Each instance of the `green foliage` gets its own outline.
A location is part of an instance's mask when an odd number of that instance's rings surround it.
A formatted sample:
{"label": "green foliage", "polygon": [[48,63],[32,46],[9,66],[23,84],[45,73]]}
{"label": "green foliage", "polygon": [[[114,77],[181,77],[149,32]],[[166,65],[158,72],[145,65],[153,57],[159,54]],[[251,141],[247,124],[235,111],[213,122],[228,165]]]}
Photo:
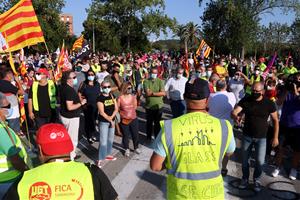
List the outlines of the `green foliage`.
{"label": "green foliage", "polygon": [[[245,49],[252,50],[256,46],[258,37],[260,39],[259,28],[260,16],[265,13],[272,13],[273,9],[277,8],[281,9],[285,13],[295,12],[297,17],[300,12],[300,1],[290,0],[210,0],[202,17],[204,37],[207,41],[215,46],[215,51],[218,53],[224,53],[226,54],[230,52],[238,56],[242,52],[243,56]],[[278,42],[278,37],[285,37],[281,31],[286,32],[282,30],[277,33],[277,47],[281,45]],[[204,1],[199,0],[199,5]]]}
{"label": "green foliage", "polygon": [[152,44],[152,48],[155,49],[159,50],[164,51],[172,50],[179,51],[181,47],[180,42],[179,40],[161,40],[157,41]]}
{"label": "green foliage", "polygon": [[87,20],[83,24],[85,29],[84,33],[87,38],[92,38],[93,28],[95,33],[96,49],[110,51],[116,53],[126,50],[137,51],[146,50],[150,48],[150,44],[147,38],[153,32],[157,37],[162,33],[167,33],[167,28],[173,28],[176,22],[175,19],[171,19],[164,14],[164,0],[150,0],[146,1],[140,0],[93,0],[89,9],[87,10],[88,16]]}
{"label": "green foliage", "polygon": [[[74,41],[74,36],[69,36],[67,27],[62,21],[61,23],[59,15],[61,11],[65,4],[64,0],[34,0],[32,2],[41,27],[43,31],[46,42],[50,51],[55,51],[57,47],[61,46],[64,39],[66,42],[66,47],[70,47]],[[20,0],[0,0],[0,14],[6,11],[16,4]],[[40,43],[36,48],[40,50],[45,50],[44,45]]]}

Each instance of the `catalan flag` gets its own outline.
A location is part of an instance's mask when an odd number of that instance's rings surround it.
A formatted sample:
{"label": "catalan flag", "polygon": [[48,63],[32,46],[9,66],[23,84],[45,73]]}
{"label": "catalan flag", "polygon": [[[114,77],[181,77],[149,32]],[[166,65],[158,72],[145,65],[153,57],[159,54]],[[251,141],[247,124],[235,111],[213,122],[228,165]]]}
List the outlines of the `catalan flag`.
{"label": "catalan flag", "polygon": [[206,57],[204,58],[208,58],[211,51],[212,50],[204,40],[202,40],[199,46],[199,47],[196,52],[196,55],[200,55],[202,58]]}
{"label": "catalan flag", "polygon": [[32,4],[32,0],[22,0],[6,12],[0,15],[0,31],[3,35],[8,45],[9,51],[14,51],[18,50],[27,46],[34,45],[41,42],[45,42],[43,35],[43,33],[40,26]]}
{"label": "catalan flag", "polygon": [[60,80],[62,76],[62,68],[64,64],[64,56],[65,52],[64,47],[64,43],[63,43],[60,53],[58,60],[56,69],[54,73],[54,77],[56,81]]}
{"label": "catalan flag", "polygon": [[84,41],[84,37],[82,34],[74,43],[72,48],[72,52],[73,51],[77,49],[81,49]]}

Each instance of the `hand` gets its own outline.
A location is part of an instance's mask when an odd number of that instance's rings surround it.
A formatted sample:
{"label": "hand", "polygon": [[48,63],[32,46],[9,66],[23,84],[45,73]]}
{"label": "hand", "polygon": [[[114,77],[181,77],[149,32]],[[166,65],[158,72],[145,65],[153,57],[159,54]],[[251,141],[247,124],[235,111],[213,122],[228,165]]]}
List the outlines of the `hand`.
{"label": "hand", "polygon": [[29,115],[30,119],[33,120],[35,119],[34,113],[32,112],[30,112]]}
{"label": "hand", "polygon": [[279,141],[278,138],[273,138],[272,143],[272,147],[274,148],[278,146],[279,145]]}
{"label": "hand", "polygon": [[238,125],[240,125],[242,120],[242,117],[240,116],[236,116],[235,121]]}
{"label": "hand", "polygon": [[115,121],[113,121],[109,122],[111,123],[111,128],[114,128],[115,126]]}
{"label": "hand", "polygon": [[81,102],[81,105],[85,105],[87,102],[86,98],[85,100],[84,98]]}

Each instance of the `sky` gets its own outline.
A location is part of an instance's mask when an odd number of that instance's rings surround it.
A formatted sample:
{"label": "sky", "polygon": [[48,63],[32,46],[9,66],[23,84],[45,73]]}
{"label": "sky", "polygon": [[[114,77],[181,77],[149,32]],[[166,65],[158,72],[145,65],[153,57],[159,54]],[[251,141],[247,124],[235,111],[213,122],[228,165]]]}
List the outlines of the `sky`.
{"label": "sky", "polygon": [[[204,2],[200,8],[198,4],[198,0],[165,0],[166,6],[165,13],[171,18],[175,17],[180,24],[184,24],[190,21],[200,25],[202,24],[200,17],[202,15],[205,8],[205,4]],[[74,29],[75,35],[80,35],[83,30],[82,22],[87,18],[86,8],[90,8],[91,0],[65,0],[66,4],[62,11],[64,13],[68,13],[73,15]],[[274,10],[274,15],[269,14],[265,14],[261,16],[262,19],[260,23],[266,25],[270,22],[275,22],[292,24],[295,18],[294,14],[283,15],[279,10]],[[158,39],[167,39],[171,37],[170,33],[169,36],[162,36]],[[156,38],[151,38],[154,39]]]}

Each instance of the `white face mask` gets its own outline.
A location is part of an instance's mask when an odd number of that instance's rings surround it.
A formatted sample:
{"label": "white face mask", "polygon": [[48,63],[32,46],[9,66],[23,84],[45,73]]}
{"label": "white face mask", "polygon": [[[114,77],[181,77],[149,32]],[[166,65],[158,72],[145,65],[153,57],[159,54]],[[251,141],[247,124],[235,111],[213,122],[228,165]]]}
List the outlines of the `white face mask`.
{"label": "white face mask", "polygon": [[272,90],[273,88],[271,86],[267,86],[267,90]]}
{"label": "white face mask", "polygon": [[41,76],[42,75],[35,75],[37,81],[40,81],[42,79]]}
{"label": "white face mask", "polygon": [[273,74],[270,74],[269,72],[268,77],[272,78],[270,77],[273,77]]}
{"label": "white face mask", "polygon": [[255,70],[255,74],[258,75],[260,74],[260,71],[259,70]]}
{"label": "white face mask", "polygon": [[207,71],[207,76],[209,79],[210,75],[211,77],[212,71]]}

